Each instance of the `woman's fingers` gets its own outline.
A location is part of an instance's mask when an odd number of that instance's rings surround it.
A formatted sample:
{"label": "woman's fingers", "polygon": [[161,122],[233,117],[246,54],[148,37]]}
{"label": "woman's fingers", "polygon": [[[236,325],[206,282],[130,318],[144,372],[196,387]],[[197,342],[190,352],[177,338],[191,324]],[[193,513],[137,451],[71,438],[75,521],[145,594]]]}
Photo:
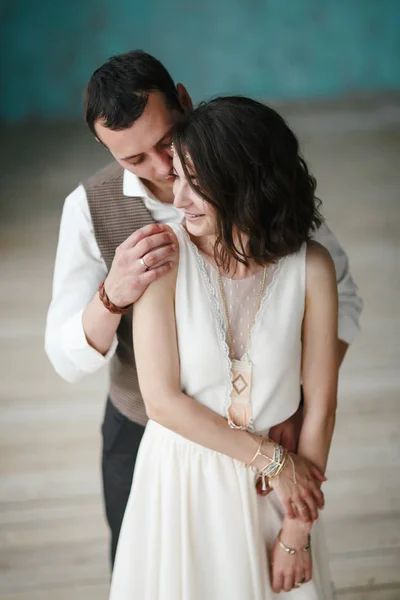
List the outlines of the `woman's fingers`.
{"label": "woman's fingers", "polygon": [[[278,539],[276,540],[269,558],[270,571],[271,575],[271,586],[274,593],[279,594],[282,590],[289,592],[290,590],[299,588],[304,583],[311,580],[312,572],[312,567],[311,554],[303,551],[298,539],[296,543],[291,533],[291,524],[286,532],[288,536],[285,542],[288,546],[296,548],[296,553],[289,555],[280,547]],[[306,543],[304,540],[304,547]]]}
{"label": "woman's fingers", "polygon": [[324,495],[323,493],[315,482],[311,480],[308,483],[309,490],[315,499],[316,502],[319,509],[323,509],[325,504],[324,499]]}
{"label": "woman's fingers", "polygon": [[310,513],[312,521],[316,521],[318,518],[318,510],[319,506],[317,500],[313,494],[308,488],[304,488],[302,495],[301,493],[303,503],[306,504]]}
{"label": "woman's fingers", "polygon": [[300,568],[296,569],[294,580],[294,583],[295,587],[299,587],[301,584],[305,583],[305,569],[302,567],[298,567]]}
{"label": "woman's fingers", "polygon": [[311,522],[311,515],[309,509],[307,505],[304,506],[306,507],[302,510],[298,512],[298,517],[302,522],[307,523],[307,524]]}
{"label": "woman's fingers", "polygon": [[305,583],[311,581],[312,577],[312,566],[310,561],[305,567],[304,576],[304,581]]}
{"label": "woman's fingers", "polygon": [[287,517],[290,519],[295,519],[296,517],[295,513],[293,509],[293,505],[291,500],[289,499],[284,502],[284,504],[285,508]]}
{"label": "woman's fingers", "polygon": [[288,592],[289,591],[293,589],[294,585],[294,577],[293,572],[289,572],[285,574],[284,579],[283,589]]}
{"label": "woman's fingers", "polygon": [[292,500],[292,502],[296,508],[296,514],[297,518],[305,523],[310,523],[312,520],[312,515],[309,504],[305,500],[302,494],[300,494],[298,490]]}
{"label": "woman's fingers", "polygon": [[317,480],[318,481],[322,483],[326,481],[327,481],[327,477],[323,474],[322,474],[318,468],[313,465],[311,465],[310,468],[312,474]]}
{"label": "woman's fingers", "polygon": [[307,489],[305,489],[303,495],[303,501],[305,506],[307,506],[307,510],[311,521],[316,521],[318,518],[318,507],[315,499]]}
{"label": "woman's fingers", "polygon": [[274,593],[279,593],[281,592],[283,588],[284,582],[283,574],[279,572],[273,572],[272,581],[272,589]]}
{"label": "woman's fingers", "polygon": [[312,519],[312,514],[308,505],[299,495],[292,504],[293,504],[293,510],[295,514],[295,518],[307,523],[309,523]]}

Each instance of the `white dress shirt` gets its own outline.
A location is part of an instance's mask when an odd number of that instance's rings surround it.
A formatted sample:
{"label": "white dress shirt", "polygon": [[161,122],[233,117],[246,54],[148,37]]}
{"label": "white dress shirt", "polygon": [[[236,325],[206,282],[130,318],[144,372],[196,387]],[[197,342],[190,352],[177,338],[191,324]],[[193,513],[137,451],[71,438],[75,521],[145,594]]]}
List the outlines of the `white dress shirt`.
{"label": "white dress shirt", "polygon": [[[108,352],[104,356],[89,345],[86,338],[82,322],[83,311],[93,298],[101,281],[106,278],[108,271],[96,241],[90,212],[84,187],[80,185],[66,198],[62,214],[56,258],[53,283],[52,298],[47,317],[45,336],[45,350],[57,373],[64,379],[70,382],[78,381],[86,374],[95,372],[109,362],[115,351],[118,343],[116,334]],[[339,338],[348,343],[352,342],[359,328],[359,318],[362,308],[362,302],[357,293],[357,287],[350,275],[347,256],[330,229],[324,223],[313,237],[328,249],[335,263],[339,294]],[[156,222],[163,223],[178,223],[182,221],[182,212],[171,204],[162,203],[154,197],[137,176],[126,170],[124,170],[123,191],[125,196],[140,197]]]}

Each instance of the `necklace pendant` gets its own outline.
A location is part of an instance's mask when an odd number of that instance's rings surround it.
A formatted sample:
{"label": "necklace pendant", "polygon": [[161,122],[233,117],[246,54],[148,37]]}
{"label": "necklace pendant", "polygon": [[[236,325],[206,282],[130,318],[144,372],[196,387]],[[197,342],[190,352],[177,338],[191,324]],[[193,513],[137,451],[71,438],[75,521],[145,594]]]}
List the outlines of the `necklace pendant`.
{"label": "necklace pendant", "polygon": [[231,400],[228,410],[228,416],[229,424],[233,427],[244,429],[248,429],[252,418],[251,397],[252,369],[252,365],[250,361],[236,360],[232,360],[232,388],[230,400]]}
{"label": "necklace pendant", "polygon": [[[232,359],[231,379],[232,387],[229,406],[227,410],[227,416],[229,425],[233,428],[248,430],[251,426],[252,420],[251,392],[252,376],[252,365],[250,361]],[[230,356],[233,356],[232,332],[229,319],[228,308],[220,269],[218,269],[218,280],[223,308],[226,322],[226,330],[227,340]],[[247,357],[249,349],[253,327],[255,323],[258,312],[260,310],[263,292],[265,283],[267,267],[265,265],[260,284],[260,288],[257,308],[255,310],[244,357]]]}

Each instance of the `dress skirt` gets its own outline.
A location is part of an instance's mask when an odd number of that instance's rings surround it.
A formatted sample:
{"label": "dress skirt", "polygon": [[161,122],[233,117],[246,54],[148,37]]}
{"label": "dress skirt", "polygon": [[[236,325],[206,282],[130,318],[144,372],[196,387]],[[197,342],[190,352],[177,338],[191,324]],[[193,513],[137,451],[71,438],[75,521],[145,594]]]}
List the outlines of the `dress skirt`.
{"label": "dress skirt", "polygon": [[275,492],[263,498],[255,494],[254,473],[235,460],[189,441],[154,422],[149,421],[139,450],[132,487],[121,530],[111,585],[110,600],[332,600],[327,552],[320,523],[314,525],[312,533],[313,580],[289,592],[273,593],[270,586],[269,555],[282,523],[283,511]]}

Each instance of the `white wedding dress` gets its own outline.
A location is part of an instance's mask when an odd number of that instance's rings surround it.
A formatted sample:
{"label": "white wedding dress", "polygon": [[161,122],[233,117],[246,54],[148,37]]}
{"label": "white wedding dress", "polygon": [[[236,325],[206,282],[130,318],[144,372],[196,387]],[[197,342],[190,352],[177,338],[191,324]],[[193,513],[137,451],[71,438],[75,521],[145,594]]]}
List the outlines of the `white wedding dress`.
{"label": "white wedding dress", "polygon": [[[282,522],[283,511],[275,492],[263,498],[256,494],[253,472],[231,458],[200,446],[151,421],[147,425],[140,448],[131,491],[121,531],[111,586],[110,600],[328,600],[332,598],[326,548],[320,524],[314,526],[312,534],[313,580],[289,592],[273,593],[270,586],[269,554]],[[297,410],[300,398],[301,334],[305,293],[306,244],[300,251],[282,260],[269,271],[261,305],[252,331],[249,355],[253,368],[251,400],[252,412],[249,429],[264,434],[273,426],[284,421]],[[176,316],[181,372],[181,385],[184,392],[220,415],[226,416],[230,401],[231,382],[229,353],[226,341],[225,323],[215,270],[204,261],[182,226],[172,225],[179,239],[180,255],[176,292]],[[224,282],[235,342],[235,351],[240,352],[243,337],[251,322],[260,282],[257,274],[248,280]]]}

